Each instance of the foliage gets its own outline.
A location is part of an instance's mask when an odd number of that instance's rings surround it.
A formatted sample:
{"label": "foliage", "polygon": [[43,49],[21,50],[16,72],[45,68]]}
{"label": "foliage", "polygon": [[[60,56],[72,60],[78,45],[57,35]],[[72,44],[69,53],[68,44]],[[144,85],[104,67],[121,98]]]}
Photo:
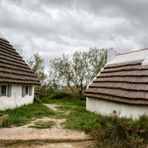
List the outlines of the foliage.
{"label": "foliage", "polygon": [[76,89],[81,99],[82,95],[83,97],[84,90],[86,87],[94,77],[104,66],[106,62],[107,58],[107,50],[105,49],[91,49],[87,52],[75,52],[72,56],[72,58],[71,58],[67,55],[62,55],[64,56],[60,58],[56,58],[50,61],[50,77],[52,73],[52,77],[56,83],[56,85],[59,81],[59,85],[66,84],[71,90],[74,93]]}
{"label": "foliage", "polygon": [[46,75],[44,71],[45,69],[44,65],[44,61],[41,56],[37,53],[35,54],[34,54],[32,58],[31,58],[29,62],[28,60],[28,63],[33,72],[35,72],[35,73],[41,82],[42,84],[46,78]]}
{"label": "foliage", "polygon": [[89,132],[90,135],[93,136],[96,141],[97,147],[105,147],[103,148],[110,147],[134,147],[132,148],[139,147],[145,147],[146,143],[148,139],[148,127],[147,129],[148,121],[148,117],[144,116],[140,117],[140,119],[135,121],[131,119],[125,118],[119,118],[116,116],[100,116],[100,117],[97,123],[94,124]]}
{"label": "foliage", "polygon": [[[71,108],[73,106],[75,106],[80,107],[78,106],[82,107],[81,106],[85,107],[85,103],[84,99],[83,101],[73,98],[75,97],[70,94],[66,94],[68,93],[63,94],[63,91],[61,95],[60,93],[61,92],[56,92],[49,97],[43,97],[41,100],[42,103],[52,103],[57,104],[61,106],[65,105],[63,106],[69,106]],[[58,95],[58,100],[56,97],[57,93]],[[62,97],[59,97],[60,96]]]}
{"label": "foliage", "polygon": [[48,96],[51,96],[49,95],[54,93],[54,90],[49,86],[45,84],[43,85],[42,85],[36,88],[36,91],[39,98],[42,98]]}
{"label": "foliage", "polygon": [[7,111],[0,111],[0,113],[9,114],[8,123],[9,126],[15,125],[16,126],[20,126],[30,122],[33,118],[37,118],[46,117],[52,116],[56,113],[55,112],[49,109],[45,106],[39,103],[39,104],[37,103],[33,103],[35,104],[25,105],[19,108],[6,110]]}
{"label": "foliage", "polygon": [[52,95],[51,95],[50,99],[56,99],[69,98],[69,99],[73,97],[72,94],[64,92],[60,91],[62,92],[57,92]]}

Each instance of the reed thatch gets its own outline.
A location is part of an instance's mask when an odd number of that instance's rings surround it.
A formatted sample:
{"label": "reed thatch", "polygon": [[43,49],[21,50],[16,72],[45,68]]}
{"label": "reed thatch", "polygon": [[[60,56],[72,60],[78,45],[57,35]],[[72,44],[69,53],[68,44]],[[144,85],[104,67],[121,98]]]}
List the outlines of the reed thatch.
{"label": "reed thatch", "polygon": [[99,74],[86,91],[85,94],[87,97],[94,98],[103,99],[111,101],[126,103],[131,104],[148,104],[148,66],[146,65],[142,65],[142,60],[138,60],[140,61],[135,61],[123,63],[112,64],[105,66],[104,70]]}
{"label": "reed thatch", "polygon": [[40,83],[40,82],[37,77],[32,71],[22,58],[13,47],[6,39],[0,38],[0,83],[7,83],[24,84],[32,84],[39,85]]}

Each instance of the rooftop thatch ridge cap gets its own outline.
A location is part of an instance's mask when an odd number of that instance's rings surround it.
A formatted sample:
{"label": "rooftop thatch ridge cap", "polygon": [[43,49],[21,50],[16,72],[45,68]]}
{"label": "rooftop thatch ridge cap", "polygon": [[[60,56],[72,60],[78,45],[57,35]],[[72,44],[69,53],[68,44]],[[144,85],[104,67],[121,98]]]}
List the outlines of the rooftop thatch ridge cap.
{"label": "rooftop thatch ridge cap", "polygon": [[116,56],[121,55],[128,54],[136,52],[139,52],[144,50],[148,50],[148,48],[144,48],[142,49],[134,50],[126,52],[116,54],[118,55]]}
{"label": "rooftop thatch ridge cap", "polygon": [[4,36],[0,33],[0,38],[6,40]]}

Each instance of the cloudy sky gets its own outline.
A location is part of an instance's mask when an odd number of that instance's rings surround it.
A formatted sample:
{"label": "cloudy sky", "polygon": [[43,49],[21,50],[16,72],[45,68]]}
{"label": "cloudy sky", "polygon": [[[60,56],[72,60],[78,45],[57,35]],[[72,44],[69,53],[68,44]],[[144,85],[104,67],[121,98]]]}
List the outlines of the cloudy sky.
{"label": "cloudy sky", "polygon": [[148,47],[148,0],[0,0],[0,31],[14,46],[26,59],[30,58],[33,54],[38,52],[45,60],[47,65],[49,59],[53,57],[57,57],[65,53],[70,54],[77,50],[82,51],[87,50],[91,47],[104,48],[113,48],[121,52],[127,50],[134,50]]}

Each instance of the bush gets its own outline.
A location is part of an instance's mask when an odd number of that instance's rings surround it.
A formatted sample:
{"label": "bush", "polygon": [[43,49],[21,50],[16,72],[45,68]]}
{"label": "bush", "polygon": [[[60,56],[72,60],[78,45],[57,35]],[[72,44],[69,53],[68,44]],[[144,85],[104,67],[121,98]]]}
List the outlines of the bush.
{"label": "bush", "polygon": [[56,99],[69,98],[67,97],[72,98],[72,94],[65,92],[59,92],[61,91],[57,92],[52,95],[51,95],[50,99]]}
{"label": "bush", "polygon": [[55,92],[54,91],[54,90],[46,85],[42,85],[40,86],[36,86],[35,88],[35,92],[38,96],[39,98],[46,97]]}
{"label": "bush", "polygon": [[97,147],[135,147],[143,147],[145,146],[148,139],[148,117],[145,116],[141,116],[139,120],[134,120],[126,118],[119,118],[116,116],[101,116],[98,121],[94,126],[93,125],[90,131],[89,129],[89,134],[94,137],[94,138],[96,141]]}

